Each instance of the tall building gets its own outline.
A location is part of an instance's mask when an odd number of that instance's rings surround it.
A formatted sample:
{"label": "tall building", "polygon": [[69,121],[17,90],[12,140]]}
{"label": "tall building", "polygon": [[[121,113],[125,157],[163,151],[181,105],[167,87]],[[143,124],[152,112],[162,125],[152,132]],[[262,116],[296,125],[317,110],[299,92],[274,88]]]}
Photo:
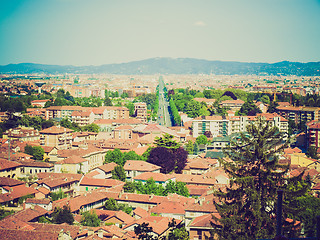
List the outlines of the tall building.
{"label": "tall building", "polygon": [[147,104],[143,102],[138,102],[140,103],[136,103],[135,102],[134,107],[136,118],[140,120],[144,123],[148,122],[147,121]]}

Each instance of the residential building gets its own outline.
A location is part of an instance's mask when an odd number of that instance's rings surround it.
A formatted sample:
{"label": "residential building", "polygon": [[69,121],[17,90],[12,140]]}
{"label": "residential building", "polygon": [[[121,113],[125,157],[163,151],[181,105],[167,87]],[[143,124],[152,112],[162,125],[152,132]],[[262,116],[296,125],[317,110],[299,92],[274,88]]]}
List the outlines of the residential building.
{"label": "residential building", "polygon": [[134,177],[138,176],[143,173],[160,173],[161,166],[160,168],[159,166],[143,161],[135,160],[128,160],[123,167],[126,173],[127,179],[128,181],[132,181]]}
{"label": "residential building", "polygon": [[43,145],[51,147],[55,147],[59,150],[64,149],[71,149],[72,145],[72,134],[73,130],[66,128],[60,126],[60,125],[58,126],[53,126],[40,131],[40,145]]}
{"label": "residential building", "polygon": [[22,169],[22,165],[16,162],[10,161],[3,159],[0,158],[0,177],[5,177],[12,178],[16,179],[21,176]]}
{"label": "residential building", "polygon": [[93,123],[95,119],[95,116],[93,112],[91,111],[73,111],[71,115],[71,121],[74,123],[78,124],[80,126],[84,126]]}
{"label": "residential building", "polygon": [[134,104],[134,109],[136,118],[140,120],[144,123],[147,122],[147,104],[143,102],[139,102]]}
{"label": "residential building", "polygon": [[320,112],[320,108],[318,107],[295,107],[291,106],[283,107],[278,106],[276,111],[282,116],[289,120],[292,120],[296,123],[294,124],[299,124],[302,122],[319,121]]}
{"label": "residential building", "polygon": [[35,100],[31,101],[31,105],[35,107],[39,107],[43,108],[48,101],[51,101],[48,99],[44,99],[46,100]]}
{"label": "residential building", "polygon": [[23,127],[17,127],[19,128],[10,129],[3,133],[3,138],[6,139],[24,141],[37,141],[41,138],[40,137],[39,131],[34,129],[35,128]]}
{"label": "residential building", "polygon": [[242,100],[239,99],[235,100],[228,100],[222,101],[219,103],[221,107],[225,107],[231,110],[236,111],[240,110],[242,106],[245,102]]}
{"label": "residential building", "polygon": [[193,137],[198,137],[206,132],[210,132],[214,138],[220,136],[226,136],[230,135],[234,133],[242,132],[246,131],[246,127],[250,124],[257,120],[258,117],[260,117],[271,123],[272,125],[277,127],[281,132],[288,133],[288,120],[283,117],[276,114],[265,113],[263,114],[259,114],[256,116],[231,116],[227,117],[217,116],[203,116],[195,118],[192,122],[193,130]]}

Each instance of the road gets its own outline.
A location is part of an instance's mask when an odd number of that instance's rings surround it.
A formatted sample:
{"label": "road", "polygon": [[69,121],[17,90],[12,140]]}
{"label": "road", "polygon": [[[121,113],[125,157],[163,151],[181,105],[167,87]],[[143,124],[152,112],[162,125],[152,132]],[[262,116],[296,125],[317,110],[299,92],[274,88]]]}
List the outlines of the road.
{"label": "road", "polygon": [[164,88],[165,86],[162,77],[160,77],[159,82],[159,105],[157,122],[158,124],[163,126],[170,127],[172,126],[172,124],[169,111],[169,103],[165,97]]}

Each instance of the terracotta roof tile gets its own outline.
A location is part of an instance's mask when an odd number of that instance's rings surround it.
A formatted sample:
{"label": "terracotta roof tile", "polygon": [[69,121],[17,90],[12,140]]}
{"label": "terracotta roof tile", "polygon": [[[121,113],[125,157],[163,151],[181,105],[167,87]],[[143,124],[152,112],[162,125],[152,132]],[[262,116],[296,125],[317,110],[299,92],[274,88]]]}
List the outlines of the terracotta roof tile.
{"label": "terracotta roof tile", "polygon": [[18,180],[6,177],[0,177],[0,186],[11,186],[9,187],[23,184],[25,184],[25,182]]}
{"label": "terracotta roof tile", "polygon": [[142,218],[145,217],[150,216],[150,214],[148,213],[149,212],[139,207],[137,207],[137,208],[133,210],[133,214],[138,216]]}
{"label": "terracotta roof tile", "polygon": [[78,156],[73,156],[66,158],[62,160],[55,162],[55,164],[75,164],[82,163],[88,161],[88,160]]}
{"label": "terracotta roof tile", "polygon": [[141,180],[146,181],[151,178],[155,181],[158,182],[165,182],[171,180],[175,178],[175,176],[168,174],[159,173],[155,172],[147,172],[140,174],[132,179],[137,180]]}
{"label": "terracotta roof tile", "polygon": [[186,209],[180,203],[176,202],[174,202],[164,201],[149,210],[151,213],[155,213],[160,214],[164,213],[179,214],[184,215],[185,211],[184,209]]}
{"label": "terracotta roof tile", "polygon": [[108,163],[98,167],[98,169],[100,169],[106,173],[108,173],[112,171],[112,169],[113,171],[115,167],[119,165],[113,162],[110,163]]}
{"label": "terracotta roof tile", "polygon": [[120,185],[124,185],[125,183],[121,181],[114,179],[98,179],[94,178],[84,177],[83,178],[80,183],[81,186],[91,186],[108,187],[112,187]]}
{"label": "terracotta roof tile", "polygon": [[4,159],[0,159],[0,171],[7,169],[14,168],[16,168],[22,166],[21,164],[11,161],[6,160]]}
{"label": "terracotta roof tile", "polygon": [[28,222],[33,220],[48,213],[48,211],[41,207],[35,204],[33,208],[28,208],[18,212],[15,214],[13,216],[21,220],[22,221]]}
{"label": "terracotta roof tile", "polygon": [[59,126],[52,126],[52,127],[44,129],[40,131],[40,134],[57,134],[66,133],[64,132],[68,133],[72,133],[73,131],[73,130]]}
{"label": "terracotta roof tile", "polygon": [[132,171],[134,170],[144,172],[151,172],[159,169],[162,168],[158,166],[144,161],[138,160],[129,160],[125,163],[124,168],[124,170],[128,171]]}

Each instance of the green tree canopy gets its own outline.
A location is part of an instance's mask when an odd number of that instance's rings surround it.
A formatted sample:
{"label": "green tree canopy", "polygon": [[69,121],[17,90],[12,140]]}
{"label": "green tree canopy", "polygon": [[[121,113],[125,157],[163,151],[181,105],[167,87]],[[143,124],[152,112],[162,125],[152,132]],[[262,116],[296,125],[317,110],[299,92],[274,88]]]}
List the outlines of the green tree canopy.
{"label": "green tree canopy", "polygon": [[97,215],[95,211],[89,212],[88,210],[87,212],[83,212],[82,214],[81,223],[83,226],[98,227],[100,226],[100,220]]}
{"label": "green tree canopy", "polygon": [[72,225],[74,221],[74,219],[73,214],[72,214],[69,206],[64,205],[63,208],[56,207],[54,210],[54,212],[52,214],[52,219],[54,223],[58,224],[65,223],[69,223],[67,224]]}
{"label": "green tree canopy", "polygon": [[[247,126],[247,134],[241,133],[241,137],[239,141],[231,141],[229,146],[224,149],[224,154],[233,161],[220,160],[221,165],[231,180],[225,191],[218,190],[215,194],[218,199],[215,203],[218,212],[221,218],[216,220],[214,224],[213,232],[218,235],[220,239],[249,239],[270,238],[274,237],[275,232],[276,222],[273,218],[276,212],[275,202],[278,189],[286,189],[286,184],[289,180],[285,177],[289,167],[278,163],[279,155],[288,145],[288,140],[284,143],[285,133],[280,133],[276,127],[272,127],[270,123],[260,119],[254,124]],[[290,210],[290,206],[285,206],[284,219],[287,217]],[[289,190],[284,193],[289,195]],[[300,195],[298,193],[294,198]]]}
{"label": "green tree canopy", "polygon": [[205,135],[201,135],[197,137],[196,140],[196,141],[198,145],[203,144],[204,145],[208,143],[208,139]]}
{"label": "green tree canopy", "polygon": [[115,149],[113,150],[107,151],[106,155],[105,156],[105,162],[103,163],[107,163],[114,162],[121,166],[124,166],[125,162],[124,156],[122,152],[121,153],[120,149]]}
{"label": "green tree canopy", "polygon": [[125,181],[126,179],[126,174],[124,169],[123,166],[119,165],[115,167],[112,171],[112,178],[115,179],[122,181]]}
{"label": "green tree canopy", "polygon": [[166,133],[161,137],[156,137],[154,141],[155,145],[158,147],[164,147],[170,149],[176,149],[180,147],[182,145],[173,140],[173,137],[175,136]]}

